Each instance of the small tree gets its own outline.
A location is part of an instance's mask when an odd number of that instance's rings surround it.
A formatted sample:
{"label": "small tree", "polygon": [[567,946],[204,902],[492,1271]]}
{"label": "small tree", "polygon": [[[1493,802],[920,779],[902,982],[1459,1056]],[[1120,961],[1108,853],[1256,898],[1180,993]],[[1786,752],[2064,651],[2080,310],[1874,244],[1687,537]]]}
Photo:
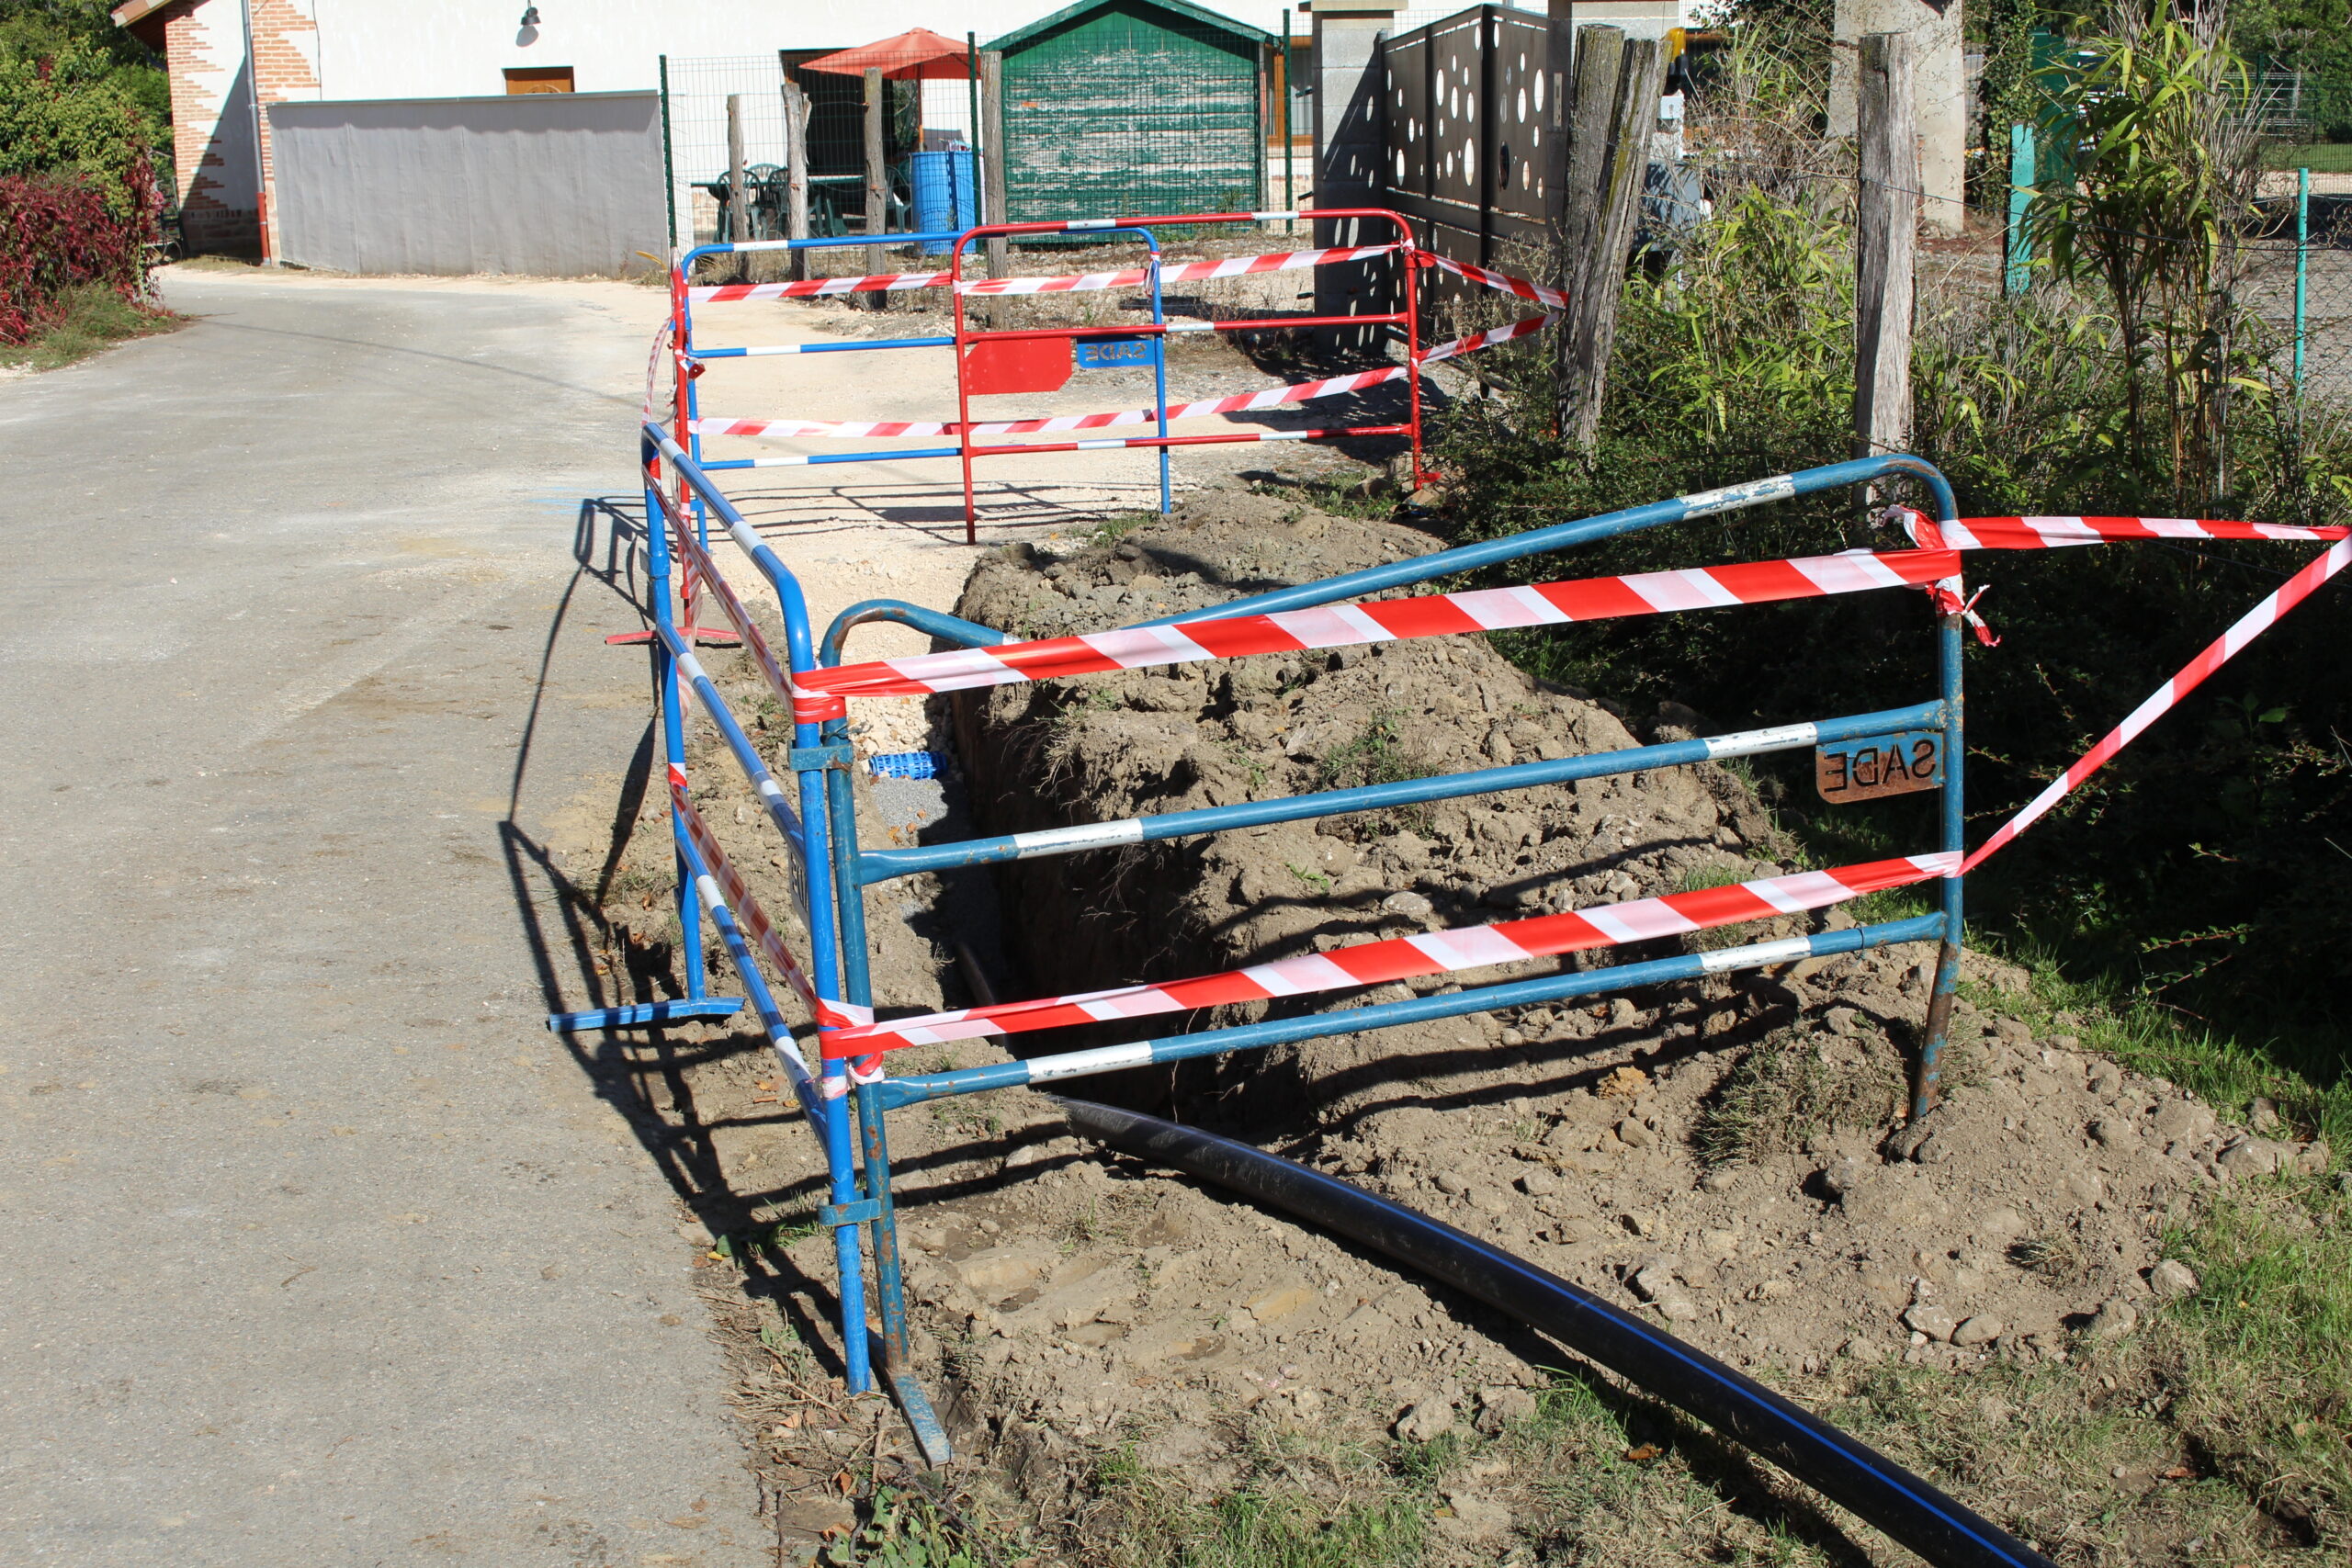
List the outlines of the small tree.
{"label": "small tree", "polygon": [[2223,442],[2228,397],[2233,386],[2260,387],[2240,376],[2233,345],[2236,237],[2254,210],[2256,145],[2247,68],[2227,42],[2222,6],[2214,3],[2184,18],[2167,7],[2152,16],[2139,0],[2120,0],[2099,33],[2083,40],[2063,68],[2058,123],[2071,128],[2073,180],[2044,183],[2029,220],[2047,242],[2052,272],[2068,282],[2096,277],[2112,302],[2127,360],[2126,438],[2135,460],[2149,458],[2145,379],[2154,361],[2174,485],[2185,498],[2202,502],[2224,487]]}

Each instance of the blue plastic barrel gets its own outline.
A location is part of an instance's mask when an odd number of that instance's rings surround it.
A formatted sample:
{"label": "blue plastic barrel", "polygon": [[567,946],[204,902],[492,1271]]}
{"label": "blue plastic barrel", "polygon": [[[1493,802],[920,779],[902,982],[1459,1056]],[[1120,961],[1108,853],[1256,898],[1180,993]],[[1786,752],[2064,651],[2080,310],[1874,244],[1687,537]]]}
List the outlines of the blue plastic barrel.
{"label": "blue plastic barrel", "polygon": [[[912,221],[916,232],[959,232],[978,223],[978,206],[974,154],[968,150],[919,152],[912,155]],[[930,242],[922,246],[922,254],[944,254],[950,247],[947,242]]]}

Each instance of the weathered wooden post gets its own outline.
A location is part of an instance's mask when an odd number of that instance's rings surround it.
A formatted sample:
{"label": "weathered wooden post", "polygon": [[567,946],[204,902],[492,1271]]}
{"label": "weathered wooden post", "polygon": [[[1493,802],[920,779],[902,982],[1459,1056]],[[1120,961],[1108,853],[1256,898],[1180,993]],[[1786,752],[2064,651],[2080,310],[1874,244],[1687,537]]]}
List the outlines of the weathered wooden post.
{"label": "weathered wooden post", "polygon": [[1857,304],[1854,417],[1856,457],[1907,450],[1910,438],[1910,365],[1914,310],[1914,263],[1919,215],[1918,159],[1909,37],[1879,32],[1860,39],[1857,86],[1860,168],[1856,236]]}
{"label": "weathered wooden post", "polygon": [[[726,208],[726,231],[719,237],[728,242],[740,242],[749,238],[746,195],[744,190],[746,160],[741,95],[729,94],[726,100],[727,127],[729,152],[729,194]],[[744,281],[750,278],[750,257],[738,254],[729,272],[737,281]]]}
{"label": "weathered wooden post", "polygon": [[1599,162],[1588,243],[1568,314],[1561,431],[1580,449],[1589,452],[1596,445],[1627,260],[1634,236],[1638,202],[1646,174],[1666,65],[1665,51],[1659,39],[1625,40],[1612,97],[1607,148]]}
{"label": "weathered wooden post", "polygon": [[[804,241],[809,237],[808,192],[807,161],[807,129],[810,109],[809,99],[797,85],[787,79],[782,87],[787,174],[786,238]],[[796,281],[808,277],[808,252],[797,250],[789,253],[789,276]]]}
{"label": "weathered wooden post", "polygon": [[[865,166],[865,230],[869,236],[878,236],[888,231],[888,185],[885,160],[884,118],[887,90],[881,70],[871,67],[864,73],[865,97],[864,139]],[[876,275],[884,270],[885,254],[879,243],[865,246],[865,272]],[[876,292],[870,295],[873,310],[887,309],[887,293]]]}
{"label": "weathered wooden post", "polygon": [[1571,314],[1552,335],[1559,399],[1558,422],[1563,432],[1572,428],[1578,400],[1571,367],[1575,364],[1574,301],[1582,297],[1591,254],[1616,86],[1623,61],[1624,31],[1614,26],[1594,25],[1577,29],[1572,95],[1569,101],[1565,150],[1566,168],[1560,202],[1561,287],[1571,295]]}

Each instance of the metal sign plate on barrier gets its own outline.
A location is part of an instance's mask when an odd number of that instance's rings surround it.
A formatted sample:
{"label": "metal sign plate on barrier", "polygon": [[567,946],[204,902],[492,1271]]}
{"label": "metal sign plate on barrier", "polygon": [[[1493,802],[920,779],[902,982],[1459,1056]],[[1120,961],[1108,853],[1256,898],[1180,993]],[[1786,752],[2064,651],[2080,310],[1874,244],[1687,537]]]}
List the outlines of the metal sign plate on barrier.
{"label": "metal sign plate on barrier", "polygon": [[1073,367],[1069,339],[982,338],[966,346],[968,390],[974,395],[997,395],[1057,391],[1066,384]]}
{"label": "metal sign plate on barrier", "polygon": [[1151,339],[1145,335],[1099,337],[1078,340],[1074,345],[1075,367],[1080,369],[1113,368],[1149,366],[1152,362]]}
{"label": "metal sign plate on barrier", "polygon": [[1818,794],[1826,803],[1838,804],[1939,788],[1942,782],[1943,736],[1938,731],[1916,730],[1862,738],[1820,745],[1815,748],[1815,778]]}

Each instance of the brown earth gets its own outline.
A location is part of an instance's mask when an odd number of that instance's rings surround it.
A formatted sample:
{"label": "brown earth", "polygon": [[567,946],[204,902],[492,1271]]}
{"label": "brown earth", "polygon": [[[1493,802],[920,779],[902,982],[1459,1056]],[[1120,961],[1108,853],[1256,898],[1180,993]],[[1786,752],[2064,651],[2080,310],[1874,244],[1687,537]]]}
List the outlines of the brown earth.
{"label": "brown earth", "polygon": [[[1903,1058],[1925,1009],[1928,949],[1915,945],[1556,1006],[1370,1032],[1070,1086],[1239,1134],[1431,1213],[1631,1307],[1800,1398],[1826,1398],[1891,1360],[1956,1373],[2058,1361],[2130,1332],[2185,1276],[2157,1250],[2166,1222],[2198,1189],[2325,1152],[2230,1133],[2189,1096],[2080,1050],[2063,1016],[2041,1034],[2007,1013],[2022,973],[1973,955],[1939,1111],[1894,1138]],[[1559,1348],[1319,1233],[1069,1139],[1047,1100],[1020,1090],[901,1111],[890,1126],[920,1368],[948,1372],[963,1446],[1012,1476],[1015,1507],[1055,1526],[1108,1528],[1093,1491],[1104,1457],[1128,1447],[1147,1473],[1204,1500],[1236,1485],[1268,1431],[1341,1442],[1499,1427],[1528,1414]],[[1013,865],[1001,875],[1000,990],[1031,996],[1192,974],[1364,940],[1788,870],[1794,855],[1741,777],[1709,765]],[[954,736],[981,829],[1017,831],[1679,738],[1701,720],[1682,709],[1645,716],[1526,678],[1478,639],[1446,639],[994,688],[933,707]],[[771,1249],[740,1244],[818,1201],[817,1154],[756,1043],[717,1026],[673,1032],[645,1058],[650,1101],[711,1234],[738,1238],[708,1293],[741,1348],[754,1454],[794,1531],[839,1521],[841,1501],[912,1454],[878,1402],[847,1403],[831,1379],[831,1238],[786,1232]],[[1009,547],[977,566],[957,614],[1038,637],[1118,625],[1432,548],[1411,528],[1326,516],[1274,497],[1217,491],[1114,541]],[[985,913],[986,887],[924,878],[886,885],[869,900],[877,1002],[887,1014],[969,1003],[953,940]],[[1491,1561],[1557,1534],[1541,1490],[1495,1470],[1456,1476],[1436,1529],[1439,1560]],[[650,801],[614,877],[615,962],[657,989],[668,976],[666,812]],[[772,838],[734,769],[699,740],[695,784],[716,829],[773,911],[785,906]],[[899,1053],[894,1073],[1006,1059],[996,1042]],[[1136,1027],[1034,1037],[1039,1053],[1163,1032]],[[763,707],[746,667],[710,656],[740,713]],[[1836,910],[1774,922],[1776,935],[1852,923]],[[1322,1006],[1459,988],[1442,976]],[[864,784],[866,841],[893,834]],[[1587,964],[1680,951],[1669,942]]]}

